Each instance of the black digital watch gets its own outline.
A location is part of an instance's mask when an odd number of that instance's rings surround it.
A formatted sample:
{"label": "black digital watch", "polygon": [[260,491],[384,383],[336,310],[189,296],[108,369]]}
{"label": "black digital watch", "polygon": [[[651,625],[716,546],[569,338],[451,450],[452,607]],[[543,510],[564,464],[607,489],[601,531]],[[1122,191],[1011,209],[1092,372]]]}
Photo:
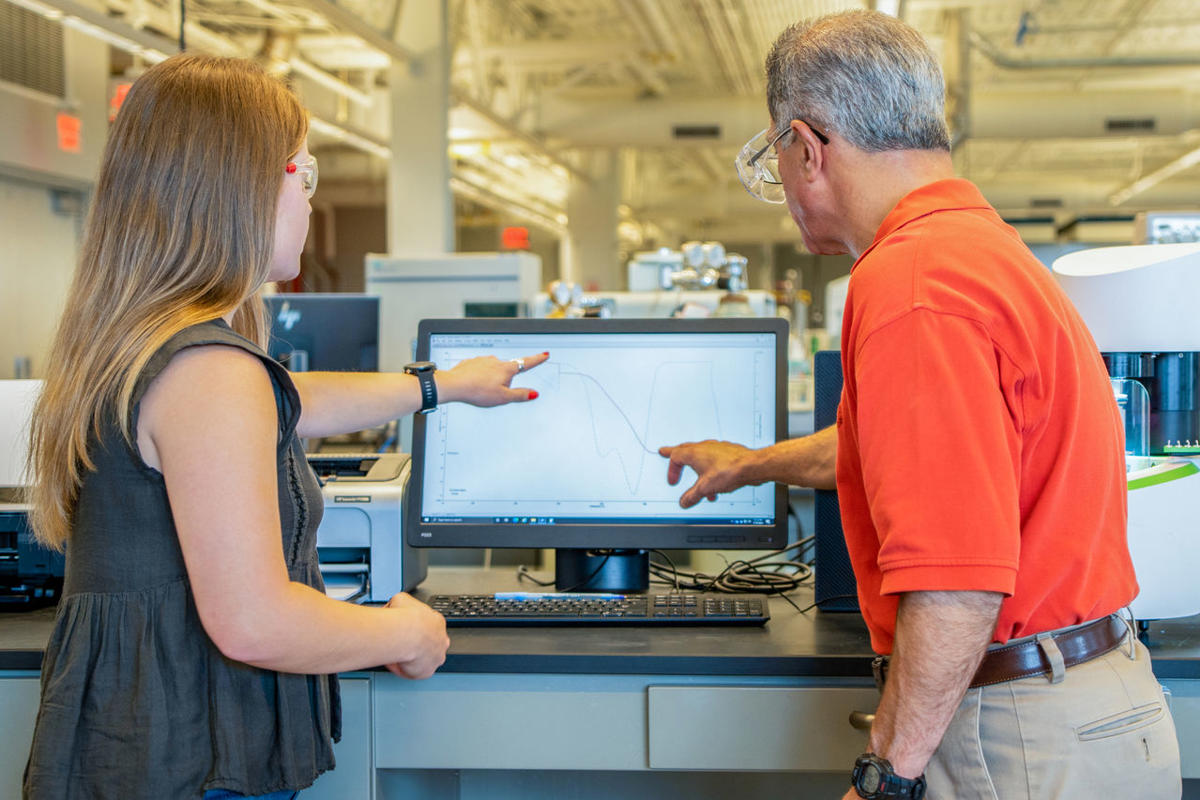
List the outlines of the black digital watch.
{"label": "black digital watch", "polygon": [[868,800],[887,800],[891,798],[901,798],[905,800],[921,800],[926,794],[926,782],[923,775],[914,779],[906,778],[896,775],[890,761],[873,753],[864,753],[856,760],[852,774],[851,784],[859,796]]}
{"label": "black digital watch", "polygon": [[436,409],[438,401],[437,389],[434,377],[436,366],[433,362],[422,361],[406,364],[403,370],[407,374],[414,375],[418,380],[420,388],[422,404],[418,413],[427,414]]}

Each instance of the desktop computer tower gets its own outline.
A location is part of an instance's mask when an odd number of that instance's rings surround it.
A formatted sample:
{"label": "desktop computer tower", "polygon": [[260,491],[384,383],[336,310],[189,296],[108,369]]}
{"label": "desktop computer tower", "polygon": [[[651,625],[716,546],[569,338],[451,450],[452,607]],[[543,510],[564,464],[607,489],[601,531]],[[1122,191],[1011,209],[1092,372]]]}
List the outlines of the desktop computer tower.
{"label": "desktop computer tower", "polygon": [[[859,611],[856,595],[856,582],[845,544],[836,490],[816,490],[814,518],[815,552],[815,574],[814,578],[815,600],[820,610],[827,611]],[[841,357],[839,351],[818,351],[814,359],[814,430],[821,430],[836,423],[838,406],[842,389]]]}

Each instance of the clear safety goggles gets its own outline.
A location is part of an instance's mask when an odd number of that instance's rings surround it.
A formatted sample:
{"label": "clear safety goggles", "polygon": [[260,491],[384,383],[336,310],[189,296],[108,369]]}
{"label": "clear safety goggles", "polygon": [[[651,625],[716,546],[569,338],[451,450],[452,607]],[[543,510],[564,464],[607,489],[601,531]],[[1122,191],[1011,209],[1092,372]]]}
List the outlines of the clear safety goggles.
{"label": "clear safety goggles", "polygon": [[307,198],[313,198],[318,182],[318,164],[315,156],[311,156],[306,162],[289,162],[284,169],[289,174],[298,174],[301,179],[301,186]]}
{"label": "clear safety goggles", "polygon": [[[784,142],[784,137],[793,131],[790,126],[772,136],[770,127],[764,129],[744,145],[735,162],[739,178],[746,189],[753,197],[768,203],[781,204],[786,202],[778,165],[778,152],[791,144],[794,138]],[[829,145],[831,141],[825,134],[804,120],[799,120],[807,126],[822,144]]]}

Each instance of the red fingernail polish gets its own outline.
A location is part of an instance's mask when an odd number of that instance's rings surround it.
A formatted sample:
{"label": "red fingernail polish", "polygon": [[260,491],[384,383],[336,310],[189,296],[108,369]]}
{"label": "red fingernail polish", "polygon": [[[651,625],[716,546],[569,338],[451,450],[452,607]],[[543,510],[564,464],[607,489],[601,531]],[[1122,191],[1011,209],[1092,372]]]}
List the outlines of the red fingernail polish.
{"label": "red fingernail polish", "polygon": [[548,356],[549,354],[549,352],[544,350],[543,355]]}
{"label": "red fingernail polish", "polygon": [[528,397],[529,400],[533,400],[537,398],[540,394],[535,390],[530,390]]}

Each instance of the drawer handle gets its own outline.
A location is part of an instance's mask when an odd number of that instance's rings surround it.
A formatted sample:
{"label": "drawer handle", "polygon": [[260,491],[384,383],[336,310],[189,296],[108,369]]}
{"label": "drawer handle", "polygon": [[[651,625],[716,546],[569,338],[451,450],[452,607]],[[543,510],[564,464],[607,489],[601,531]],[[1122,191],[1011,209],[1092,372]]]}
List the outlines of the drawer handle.
{"label": "drawer handle", "polygon": [[856,729],[869,732],[876,716],[872,713],[867,713],[859,711],[852,711],[849,716],[849,722],[852,727]]}

